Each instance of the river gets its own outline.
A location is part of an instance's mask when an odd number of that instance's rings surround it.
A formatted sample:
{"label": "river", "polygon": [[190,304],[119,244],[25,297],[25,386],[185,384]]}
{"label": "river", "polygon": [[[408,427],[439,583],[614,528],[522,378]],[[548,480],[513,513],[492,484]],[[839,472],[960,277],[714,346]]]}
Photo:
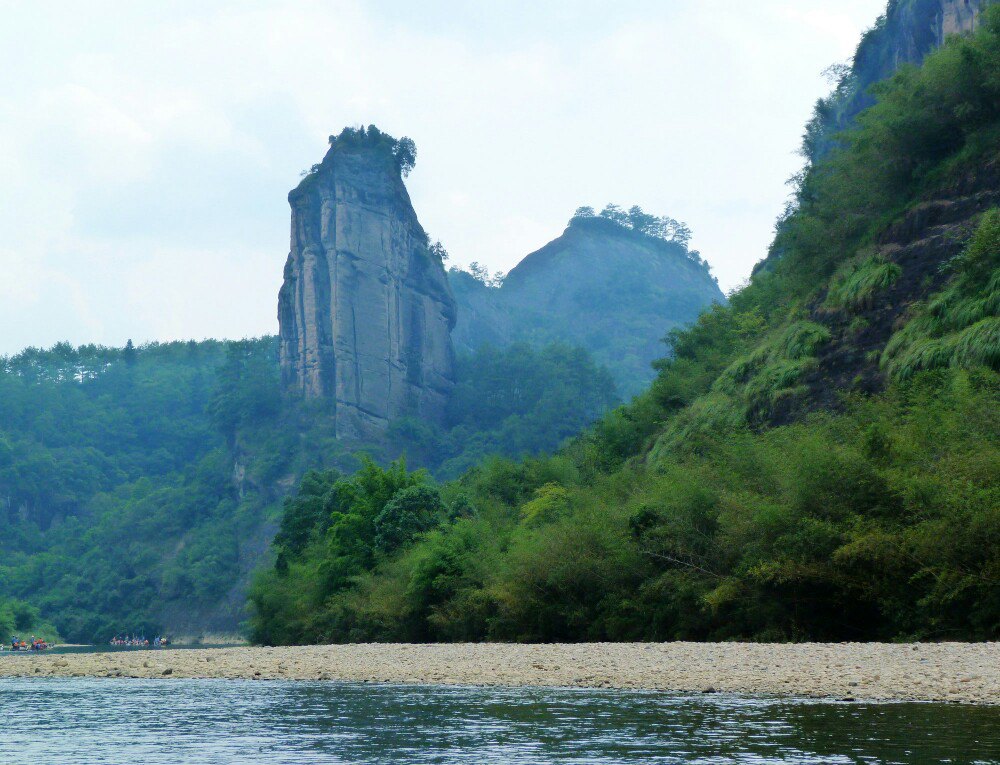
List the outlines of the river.
{"label": "river", "polygon": [[37,765],[114,763],[231,765],[246,763],[418,764],[501,763],[509,765],[647,763],[698,765],[789,763],[804,765],[946,763],[954,765],[1000,763],[1000,708],[908,703],[857,703],[576,689],[494,688],[350,684],[298,681],[86,679],[78,678],[15,679],[0,679],[0,765],[24,761]]}

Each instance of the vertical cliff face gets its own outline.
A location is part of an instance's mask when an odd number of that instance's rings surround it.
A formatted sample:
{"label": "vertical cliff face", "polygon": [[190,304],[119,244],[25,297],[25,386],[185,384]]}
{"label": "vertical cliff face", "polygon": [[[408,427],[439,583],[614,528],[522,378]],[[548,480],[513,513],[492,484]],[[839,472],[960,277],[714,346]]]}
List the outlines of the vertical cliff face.
{"label": "vertical cliff face", "polygon": [[279,296],[280,353],[282,375],[286,386],[308,398],[326,398],[335,405],[338,438],[376,438],[393,418],[411,414],[432,421],[440,418],[454,383],[454,357],[450,335],[456,316],[455,305],[441,261],[428,250],[426,234],[420,226],[400,174],[412,164],[412,148],[370,127],[367,131],[346,130],[332,142],[325,158],[288,197],[291,207],[291,247]]}
{"label": "vertical cliff face", "polygon": [[937,34],[940,45],[947,36],[955,34],[966,34],[975,30],[981,11],[992,0],[942,0],[942,4]]}
{"label": "vertical cliff face", "polygon": [[973,33],[984,8],[996,0],[891,0],[886,13],[873,30],[866,35],[859,46],[854,66],[869,84],[889,76],[904,63],[919,64],[927,54],[944,43],[949,36]]}

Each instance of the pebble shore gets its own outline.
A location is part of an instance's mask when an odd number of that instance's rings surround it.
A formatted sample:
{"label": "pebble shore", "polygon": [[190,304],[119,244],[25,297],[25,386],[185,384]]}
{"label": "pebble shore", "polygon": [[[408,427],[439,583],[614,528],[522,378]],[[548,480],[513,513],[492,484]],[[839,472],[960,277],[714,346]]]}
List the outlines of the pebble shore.
{"label": "pebble shore", "polygon": [[755,694],[863,700],[911,700],[1000,705],[1000,643],[871,644],[619,643],[611,644],[362,644],[265,648],[171,649],[75,654],[0,655],[0,677],[68,677],[197,678],[324,680],[355,682],[574,687],[666,690],[683,692]]}

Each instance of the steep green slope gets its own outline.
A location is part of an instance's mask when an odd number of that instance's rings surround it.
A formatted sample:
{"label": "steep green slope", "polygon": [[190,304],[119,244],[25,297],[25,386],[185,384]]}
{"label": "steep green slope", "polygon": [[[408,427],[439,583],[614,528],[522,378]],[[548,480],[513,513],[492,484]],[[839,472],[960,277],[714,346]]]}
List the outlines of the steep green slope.
{"label": "steep green slope", "polygon": [[[474,350],[489,344],[500,348],[518,340],[538,346],[558,342],[583,347],[611,371],[619,388],[626,397],[642,391],[653,377],[651,362],[664,354],[663,337],[672,329],[690,324],[706,306],[725,299],[698,253],[688,250],[686,239],[666,239],[631,226],[628,214],[619,211],[611,218],[590,213],[575,215],[561,236],[524,258],[506,277],[500,286],[487,285],[464,272],[453,269],[449,275],[459,309],[453,340],[459,350]],[[633,207],[637,216],[654,221],[658,220]]]}
{"label": "steep green slope", "polygon": [[673,333],[673,357],[662,362],[652,387],[554,457],[517,462],[494,460],[439,488],[403,471],[370,469],[350,479],[317,474],[285,508],[286,531],[276,542],[281,566],[262,574],[252,592],[254,637],[263,642],[392,639],[396,640],[764,639],[995,639],[1000,636],[1000,236],[1000,8],[992,8],[974,38],[955,41],[877,88],[878,103],[861,115],[839,149],[808,168],[774,242],[768,265],[724,307],[713,306],[691,329]]}

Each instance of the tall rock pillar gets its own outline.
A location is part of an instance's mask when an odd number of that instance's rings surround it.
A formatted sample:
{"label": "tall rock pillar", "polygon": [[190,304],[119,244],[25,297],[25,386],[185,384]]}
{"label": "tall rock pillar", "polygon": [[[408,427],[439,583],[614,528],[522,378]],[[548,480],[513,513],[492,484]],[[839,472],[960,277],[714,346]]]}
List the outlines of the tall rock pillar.
{"label": "tall rock pillar", "polygon": [[411,167],[416,151],[407,139],[398,141],[370,126],[367,130],[347,129],[331,141],[330,151],[289,195],[291,210],[291,246],[279,295],[280,359],[284,385],[307,398],[328,398],[335,406],[338,438],[377,438],[393,418],[410,415],[431,421],[440,421],[454,382],[454,355],[450,335],[457,313],[441,259],[429,250],[427,237],[412,207],[401,175]]}

